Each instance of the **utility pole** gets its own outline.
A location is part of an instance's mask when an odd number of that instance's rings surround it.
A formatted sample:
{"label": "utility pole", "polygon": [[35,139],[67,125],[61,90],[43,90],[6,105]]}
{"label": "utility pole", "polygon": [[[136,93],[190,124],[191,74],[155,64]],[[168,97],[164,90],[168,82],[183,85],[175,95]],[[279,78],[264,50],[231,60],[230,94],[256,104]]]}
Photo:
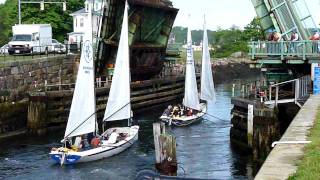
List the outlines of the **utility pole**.
{"label": "utility pole", "polygon": [[21,6],[22,2],[24,4],[40,4],[40,9],[41,11],[44,10],[44,4],[60,4],[64,5],[61,7],[63,7],[63,11],[66,11],[66,2],[67,4],[66,0],[63,0],[63,2],[51,1],[45,2],[44,0],[38,1],[24,1],[18,0],[18,12],[19,24],[21,24]]}
{"label": "utility pole", "polygon": [[21,0],[18,0],[18,12],[19,20],[19,24],[21,24]]}

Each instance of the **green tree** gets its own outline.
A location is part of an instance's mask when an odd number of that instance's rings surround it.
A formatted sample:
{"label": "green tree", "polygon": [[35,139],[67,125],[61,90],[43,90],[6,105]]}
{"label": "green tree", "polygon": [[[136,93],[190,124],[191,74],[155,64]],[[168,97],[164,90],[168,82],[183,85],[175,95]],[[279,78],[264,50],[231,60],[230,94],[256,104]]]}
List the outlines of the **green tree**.
{"label": "green tree", "polygon": [[[72,18],[69,14],[84,7],[84,0],[68,0],[67,5],[67,11],[62,11],[62,4],[45,4],[45,11],[40,11],[39,4],[21,4],[22,23],[25,24],[33,23],[38,24],[51,24],[53,33],[53,38],[60,40],[58,41],[62,41],[67,37],[67,33],[72,31]],[[12,26],[18,23],[18,0],[7,0],[4,4],[0,5],[0,45],[7,43],[12,35]]]}
{"label": "green tree", "polygon": [[243,40],[246,41],[250,41],[265,40],[265,34],[260,24],[261,24],[259,19],[256,16],[251,22],[251,23],[244,27],[243,36]]}

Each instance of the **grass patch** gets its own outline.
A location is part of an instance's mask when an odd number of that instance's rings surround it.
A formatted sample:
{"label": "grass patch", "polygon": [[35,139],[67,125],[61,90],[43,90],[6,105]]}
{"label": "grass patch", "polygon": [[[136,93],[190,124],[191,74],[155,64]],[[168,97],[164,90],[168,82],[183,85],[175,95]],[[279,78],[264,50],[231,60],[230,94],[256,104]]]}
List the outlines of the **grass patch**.
{"label": "grass patch", "polygon": [[313,142],[309,144],[308,144],[305,149],[305,153],[303,158],[301,162],[297,165],[299,165],[297,172],[293,175],[289,177],[289,180],[297,180],[306,179],[304,180],[319,179],[320,177],[320,109],[318,109],[317,119],[315,125],[311,131],[311,133],[309,137],[309,140]]}
{"label": "grass patch", "polygon": [[48,57],[51,57],[64,55],[66,54],[59,54],[55,53],[57,54],[49,54],[47,55],[43,54],[27,55],[28,54],[24,55],[10,55],[4,54],[6,55],[0,54],[0,64],[3,63],[9,62],[22,61],[36,59]]}
{"label": "grass patch", "polygon": [[[193,51],[194,59],[196,63],[201,63],[202,59],[202,51]],[[187,63],[186,62],[186,49],[182,49],[180,56],[182,57],[178,60],[178,63],[183,64]]]}

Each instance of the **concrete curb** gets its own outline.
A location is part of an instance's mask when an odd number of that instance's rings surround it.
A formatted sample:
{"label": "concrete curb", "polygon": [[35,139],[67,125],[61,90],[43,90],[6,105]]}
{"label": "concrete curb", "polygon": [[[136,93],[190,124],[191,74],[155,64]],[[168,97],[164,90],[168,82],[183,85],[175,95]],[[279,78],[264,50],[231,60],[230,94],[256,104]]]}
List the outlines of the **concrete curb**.
{"label": "concrete curb", "polygon": [[[307,144],[278,144],[273,149],[260,169],[258,173],[255,178],[257,180],[277,180],[288,179],[289,176],[295,173],[298,167],[297,164],[302,158],[304,154],[304,149]],[[293,120],[288,128],[285,133],[280,140],[280,142],[289,141],[307,141],[310,130],[313,126],[317,116],[318,110],[320,106],[320,95],[311,95],[311,96]]]}

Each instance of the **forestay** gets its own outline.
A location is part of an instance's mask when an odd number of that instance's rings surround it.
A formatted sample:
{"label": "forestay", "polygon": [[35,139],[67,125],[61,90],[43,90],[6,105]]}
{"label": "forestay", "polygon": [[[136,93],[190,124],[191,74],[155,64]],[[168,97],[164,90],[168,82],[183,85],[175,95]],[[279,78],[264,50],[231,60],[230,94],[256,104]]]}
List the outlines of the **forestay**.
{"label": "forestay", "polygon": [[192,41],[190,25],[189,25],[188,29],[187,42],[187,49],[186,68],[185,87],[185,91],[184,98],[183,102],[184,106],[197,110],[199,110],[200,109],[199,102],[197,86],[195,70],[194,63],[193,50],[192,45]]}
{"label": "forestay", "polygon": [[214,83],[212,75],[212,72],[210,58],[210,54],[208,44],[208,39],[206,25],[206,21],[204,18],[204,30],[203,39],[202,58],[202,62],[201,81],[201,86],[200,99],[208,101],[215,101],[215,96]]}
{"label": "forestay", "polygon": [[129,59],[129,55],[128,32],[128,5],[126,2],[124,13],[122,27],[119,44],[116,61],[115,66],[114,75],[113,77],[108,100],[104,117],[104,121],[109,121],[122,120],[131,118],[131,114],[130,91],[130,78]]}
{"label": "forestay", "polygon": [[95,110],[95,103],[94,76],[95,76],[94,71],[93,53],[92,42],[92,25],[91,4],[89,4],[89,10],[88,15],[87,24],[83,40],[83,44],[82,49],[80,63],[78,71],[76,83],[74,92],[69,116],[67,126],[65,132],[65,138],[70,137],[76,136],[93,132],[95,132],[96,119]]}

